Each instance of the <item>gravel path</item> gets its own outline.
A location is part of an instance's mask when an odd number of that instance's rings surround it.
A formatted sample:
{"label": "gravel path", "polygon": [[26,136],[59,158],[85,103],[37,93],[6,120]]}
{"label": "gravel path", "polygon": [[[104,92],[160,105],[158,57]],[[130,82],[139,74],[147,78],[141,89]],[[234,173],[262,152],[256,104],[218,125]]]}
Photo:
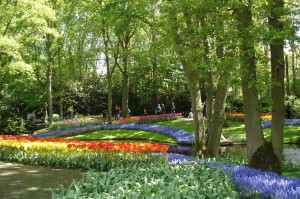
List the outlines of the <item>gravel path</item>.
{"label": "gravel path", "polygon": [[16,164],[0,161],[0,198],[3,199],[51,199],[51,187],[54,191],[58,191],[58,185],[61,184],[67,187],[70,185],[73,180],[79,180],[84,174],[84,172],[73,170],[68,170],[47,168],[39,166],[33,166]]}

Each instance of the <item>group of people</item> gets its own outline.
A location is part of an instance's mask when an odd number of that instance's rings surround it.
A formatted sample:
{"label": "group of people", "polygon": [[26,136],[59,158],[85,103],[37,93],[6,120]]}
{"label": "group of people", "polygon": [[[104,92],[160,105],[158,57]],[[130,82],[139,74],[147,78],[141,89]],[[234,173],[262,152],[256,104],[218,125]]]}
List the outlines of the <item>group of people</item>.
{"label": "group of people", "polygon": [[[68,109],[66,113],[66,118],[68,119],[72,119],[72,114],[70,109]],[[73,117],[75,121],[77,118],[77,111],[75,108],[73,111]]]}
{"label": "group of people", "polygon": [[32,112],[27,114],[27,120],[28,120],[33,124],[35,124],[35,111]]}
{"label": "group of people", "polygon": [[[155,114],[159,115],[162,114],[166,114],[166,112],[165,105],[163,104],[158,104],[155,110]],[[175,113],[175,106],[174,102],[172,102],[171,109],[171,113]]]}
{"label": "group of people", "polygon": [[[115,120],[119,120],[121,116],[121,111],[122,113],[120,106],[116,104],[114,114],[114,118]],[[108,120],[108,115],[107,110],[105,110],[102,112],[103,118],[103,124],[107,124],[109,123]],[[129,108],[128,111],[129,117],[131,113],[130,109]]]}

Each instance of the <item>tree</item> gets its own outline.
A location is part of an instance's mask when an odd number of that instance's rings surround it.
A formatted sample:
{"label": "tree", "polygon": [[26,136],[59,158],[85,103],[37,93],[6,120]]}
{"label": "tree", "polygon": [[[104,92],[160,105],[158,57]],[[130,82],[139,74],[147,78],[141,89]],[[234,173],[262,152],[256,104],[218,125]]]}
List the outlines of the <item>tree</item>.
{"label": "tree", "polygon": [[[32,69],[33,65],[32,60],[37,60],[30,56],[30,50],[33,50],[30,47],[42,40],[45,33],[53,33],[54,30],[48,27],[47,21],[50,21],[54,19],[54,11],[43,1],[24,0],[20,2],[18,1],[12,1],[0,2],[1,12],[0,29],[2,32],[0,39],[1,52],[0,53],[1,67],[1,72],[4,72],[0,79],[0,89],[3,88],[3,84],[5,83],[5,76],[6,77],[5,71],[16,71],[11,67],[16,67],[20,69],[19,72],[24,68],[24,72]],[[35,107],[30,107],[30,109],[37,108]],[[38,10],[41,12],[36,12]]]}
{"label": "tree", "polygon": [[195,132],[194,155],[197,156],[204,153],[205,147],[204,127],[203,108],[201,96],[200,76],[202,68],[200,63],[201,57],[195,52],[199,51],[201,47],[198,45],[201,41],[201,37],[194,37],[195,33],[198,33],[200,22],[199,24],[198,18],[194,18],[193,11],[186,2],[170,1],[164,5],[165,10],[162,10],[167,14],[165,23],[169,25],[165,28],[169,30],[173,40],[174,50],[178,53],[178,58],[181,62],[184,72],[188,82],[188,88],[189,86],[191,100],[194,119]]}
{"label": "tree", "polygon": [[285,70],[284,57],[284,37],[280,36],[283,32],[283,23],[282,18],[284,14],[284,4],[283,0],[274,0],[270,2],[271,11],[268,18],[268,22],[270,27],[270,33],[272,37],[270,44],[271,66],[271,75],[272,81],[271,94],[273,102],[272,107],[271,142],[274,148],[274,151],[279,161],[280,167],[281,169],[281,162],[283,159],[283,132],[285,111],[284,100],[284,74]]}

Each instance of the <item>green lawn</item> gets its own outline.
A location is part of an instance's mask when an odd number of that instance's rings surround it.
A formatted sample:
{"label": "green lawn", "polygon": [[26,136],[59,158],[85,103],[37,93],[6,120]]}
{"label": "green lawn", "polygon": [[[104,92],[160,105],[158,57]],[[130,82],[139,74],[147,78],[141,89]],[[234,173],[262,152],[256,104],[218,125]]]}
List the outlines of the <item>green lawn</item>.
{"label": "green lawn", "polygon": [[300,171],[294,171],[292,172],[283,172],[282,175],[285,176],[289,177],[300,178]]}
{"label": "green lawn", "polygon": [[[222,132],[225,137],[230,138],[238,142],[245,141],[246,137],[245,126],[243,122],[234,122],[228,121],[229,127],[224,127]],[[295,143],[299,142],[300,136],[300,126],[285,126],[284,129],[284,143]],[[192,120],[173,120],[175,121],[161,122],[158,124],[167,126],[174,127],[185,130],[189,132],[194,133],[194,125]],[[270,128],[266,128],[268,129],[263,129],[263,130],[266,140],[270,140]]]}
{"label": "green lawn", "polygon": [[[137,130],[99,130],[94,132],[71,137],[73,139],[77,138],[80,139],[102,139],[107,140],[111,139],[128,140],[148,140],[158,142],[175,143],[175,140],[166,136],[161,134],[143,131]],[[245,126],[243,122],[234,122],[228,121],[229,127],[223,128],[223,135],[228,138],[232,139],[238,142],[242,142],[246,140]],[[194,133],[194,127],[193,120],[181,119],[177,120],[170,121],[157,123],[159,125],[174,127],[180,129],[185,130],[191,133]],[[300,126],[284,126],[284,143],[295,143],[299,142],[300,132]],[[270,140],[270,128],[263,130],[266,140]]]}
{"label": "green lawn", "polygon": [[173,143],[177,143],[174,139],[162,134],[144,131],[138,130],[98,130],[91,133],[89,133],[68,137],[68,139],[73,139],[94,140],[100,140],[98,139],[105,140],[120,140],[124,141],[133,140],[137,141],[138,140],[142,141],[144,140],[156,142]]}

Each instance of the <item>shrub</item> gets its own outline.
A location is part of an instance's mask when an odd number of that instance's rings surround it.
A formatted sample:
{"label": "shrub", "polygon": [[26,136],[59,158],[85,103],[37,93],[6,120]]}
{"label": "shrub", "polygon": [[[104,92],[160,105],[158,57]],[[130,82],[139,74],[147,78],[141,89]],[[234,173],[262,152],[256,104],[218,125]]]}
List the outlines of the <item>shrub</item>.
{"label": "shrub", "polygon": [[9,118],[5,118],[5,119],[1,121],[0,128],[3,132],[5,134],[12,135],[16,135],[24,133],[26,130],[25,126],[26,124],[23,118],[17,117],[10,118],[9,116]]}
{"label": "shrub", "polygon": [[60,118],[59,114],[53,114],[53,121],[56,122],[60,120]]}

